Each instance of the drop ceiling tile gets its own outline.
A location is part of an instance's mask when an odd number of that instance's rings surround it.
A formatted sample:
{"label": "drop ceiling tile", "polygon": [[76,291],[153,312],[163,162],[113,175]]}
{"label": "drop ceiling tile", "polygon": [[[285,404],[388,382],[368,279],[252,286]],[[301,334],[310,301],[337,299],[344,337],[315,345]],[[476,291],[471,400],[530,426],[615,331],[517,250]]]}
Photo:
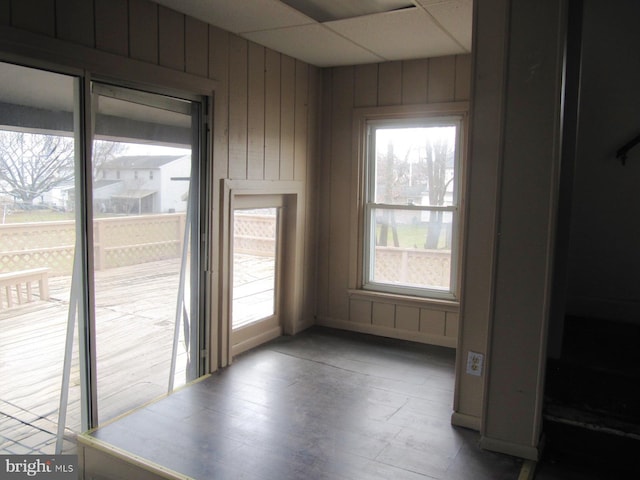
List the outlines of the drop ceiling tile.
{"label": "drop ceiling tile", "polygon": [[241,35],[250,40],[270,48],[320,67],[380,62],[384,59],[344,38],[320,24],[309,25],[248,33]]}
{"label": "drop ceiling tile", "polygon": [[424,58],[462,53],[466,52],[465,48],[446,33],[433,19],[427,12],[419,7],[325,23],[327,27],[359,45],[365,45],[371,51],[387,60],[395,60],[415,58]]}
{"label": "drop ceiling tile", "polygon": [[158,3],[234,33],[250,32],[297,25],[301,25],[318,22],[277,0],[154,0]]}
{"label": "drop ceiling tile", "polygon": [[437,22],[455,38],[461,43],[464,48],[471,52],[472,36],[473,0],[450,0],[452,1],[440,2],[429,5],[425,5],[426,10],[435,18]]}
{"label": "drop ceiling tile", "polygon": [[458,0],[414,0],[415,3],[425,6],[433,5],[437,4],[450,3]]}

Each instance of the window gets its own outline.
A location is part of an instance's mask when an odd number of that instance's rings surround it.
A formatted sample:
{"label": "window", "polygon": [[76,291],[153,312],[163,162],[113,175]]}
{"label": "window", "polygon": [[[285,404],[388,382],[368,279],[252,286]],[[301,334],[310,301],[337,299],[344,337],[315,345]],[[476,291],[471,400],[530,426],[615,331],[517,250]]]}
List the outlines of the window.
{"label": "window", "polygon": [[460,144],[462,116],[381,120],[377,119],[365,122],[366,133],[365,152],[365,165],[363,285],[365,289],[401,294],[447,299],[456,299],[458,249],[459,211]]}

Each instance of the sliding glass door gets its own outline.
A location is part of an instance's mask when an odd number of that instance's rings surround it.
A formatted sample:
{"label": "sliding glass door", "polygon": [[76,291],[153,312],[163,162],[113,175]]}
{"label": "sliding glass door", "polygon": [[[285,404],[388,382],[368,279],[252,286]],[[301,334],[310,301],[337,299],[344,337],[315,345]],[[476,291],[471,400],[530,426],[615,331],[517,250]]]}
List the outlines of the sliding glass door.
{"label": "sliding glass door", "polygon": [[97,388],[100,423],[121,414],[197,377],[200,351],[198,337],[199,245],[193,241],[199,237],[199,128],[200,104],[191,101],[94,82],[92,86],[94,114],[94,134],[92,167],[93,183],[93,281],[95,293],[95,313]]}
{"label": "sliding glass door", "polygon": [[205,230],[203,199],[206,195],[202,160],[202,99],[170,96],[91,81],[79,74],[63,74],[0,62],[0,307],[0,454],[59,453],[73,446],[63,440],[132,409],[205,373],[203,312],[206,299],[201,287]]}
{"label": "sliding glass door", "polygon": [[[83,331],[73,328],[85,310],[85,297],[75,295],[72,285],[74,262],[82,242],[81,199],[77,194],[81,185],[82,136],[79,128],[81,88],[80,78],[0,62],[0,212],[2,216],[0,234],[0,452],[9,454],[52,453],[57,440],[58,429],[76,432],[82,429],[80,384],[86,385],[83,364],[79,354]],[[61,397],[65,358],[68,364],[66,383],[73,385],[70,397]],[[60,419],[60,403],[68,398],[74,403],[67,417]],[[60,437],[60,448],[69,448]]]}

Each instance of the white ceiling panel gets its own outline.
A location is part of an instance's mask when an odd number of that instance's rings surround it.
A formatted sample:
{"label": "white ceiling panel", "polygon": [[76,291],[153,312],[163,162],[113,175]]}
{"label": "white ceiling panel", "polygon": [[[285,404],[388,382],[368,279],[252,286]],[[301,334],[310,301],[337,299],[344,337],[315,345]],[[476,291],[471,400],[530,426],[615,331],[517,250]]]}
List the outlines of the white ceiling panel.
{"label": "white ceiling panel", "polygon": [[[435,18],[437,22],[456,38],[464,47],[467,51],[471,51],[472,37],[471,33],[472,29],[473,5],[472,0],[451,0],[453,1],[438,2],[431,5],[425,5],[426,10]],[[421,0],[424,2],[429,0]]]}
{"label": "white ceiling panel", "polygon": [[249,33],[242,35],[248,39],[272,49],[321,67],[328,66],[348,65],[379,62],[385,60],[366,49],[354,44],[320,24],[297,27],[293,27],[274,30]]}
{"label": "white ceiling panel", "polygon": [[234,33],[240,33],[271,29],[297,25],[302,25],[317,22],[278,0],[155,0],[156,2]]}
{"label": "white ceiling panel", "polygon": [[320,22],[332,21],[356,17],[370,14],[386,12],[396,10],[403,8],[412,7],[414,4],[412,0],[304,0],[280,0],[283,2],[306,14],[310,17]]}
{"label": "white ceiling panel", "polygon": [[[293,57],[321,67],[358,64],[394,60],[424,58],[469,52],[471,48],[472,0],[411,0],[417,7],[320,23],[279,0],[154,0],[158,3]],[[361,9],[363,0],[307,0],[320,10],[334,11],[337,5],[342,10],[357,6]],[[372,0],[376,3],[385,4],[389,0]]]}
{"label": "white ceiling panel", "polygon": [[396,60],[432,57],[465,52],[465,48],[442,29],[437,24],[427,12],[420,8],[413,8],[343,20],[325,23],[326,26],[359,45],[362,45],[386,60]]}

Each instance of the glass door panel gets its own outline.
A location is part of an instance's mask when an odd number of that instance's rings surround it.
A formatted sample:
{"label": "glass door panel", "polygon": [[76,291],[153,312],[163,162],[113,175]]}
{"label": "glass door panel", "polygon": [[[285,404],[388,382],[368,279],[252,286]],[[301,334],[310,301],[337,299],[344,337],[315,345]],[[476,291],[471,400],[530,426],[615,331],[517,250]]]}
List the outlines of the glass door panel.
{"label": "glass door panel", "polygon": [[[78,359],[78,316],[83,311],[81,298],[77,295],[80,285],[79,278],[73,278],[77,242],[81,240],[80,213],[76,193],[80,187],[79,134],[77,127],[79,96],[79,80],[74,77],[0,62],[0,454],[53,454],[57,443],[60,451],[68,451],[70,444],[63,441],[63,434],[72,435],[82,429],[80,399],[81,365]],[[71,374],[64,382],[63,370]],[[66,358],[70,368],[62,368]]]}
{"label": "glass door panel", "polygon": [[277,238],[277,208],[264,208],[262,209],[237,209],[234,214],[233,259],[233,303],[232,307],[233,317],[232,325],[234,330],[274,315],[275,311],[276,266]]}
{"label": "glass door panel", "polygon": [[93,84],[95,117],[92,170],[93,176],[93,268],[94,272],[97,386],[100,423],[139,406],[177,386],[196,378],[198,374],[198,293],[199,270],[198,248],[192,233],[197,227],[198,146],[193,143],[199,137],[193,127],[198,105],[189,101],[100,84]]}
{"label": "glass door panel", "polygon": [[232,301],[231,310],[232,356],[281,334],[279,314],[279,262],[281,229],[280,214],[282,199],[277,196],[249,196],[236,198],[233,215],[232,262]]}

